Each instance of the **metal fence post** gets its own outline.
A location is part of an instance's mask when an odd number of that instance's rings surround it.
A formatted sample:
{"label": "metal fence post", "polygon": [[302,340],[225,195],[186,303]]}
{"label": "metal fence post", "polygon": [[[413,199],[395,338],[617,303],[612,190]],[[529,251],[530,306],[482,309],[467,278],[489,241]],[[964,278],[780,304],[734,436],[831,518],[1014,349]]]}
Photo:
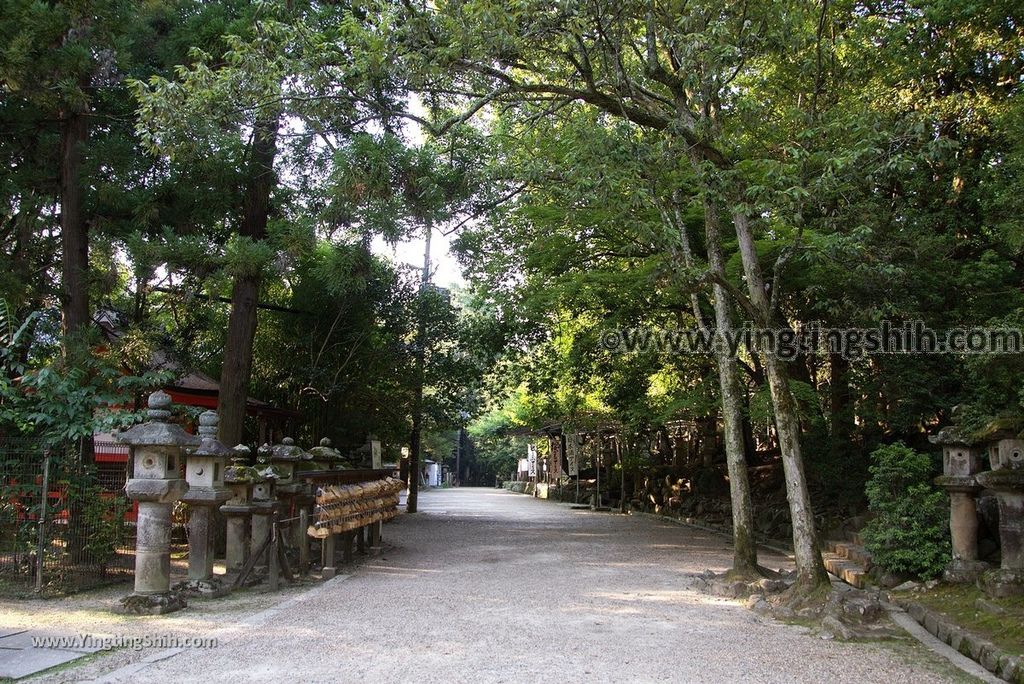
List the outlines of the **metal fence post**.
{"label": "metal fence post", "polygon": [[47,448],[44,452],[40,507],[37,534],[35,593],[42,592],[46,542],[46,533],[48,501],[50,452]]}

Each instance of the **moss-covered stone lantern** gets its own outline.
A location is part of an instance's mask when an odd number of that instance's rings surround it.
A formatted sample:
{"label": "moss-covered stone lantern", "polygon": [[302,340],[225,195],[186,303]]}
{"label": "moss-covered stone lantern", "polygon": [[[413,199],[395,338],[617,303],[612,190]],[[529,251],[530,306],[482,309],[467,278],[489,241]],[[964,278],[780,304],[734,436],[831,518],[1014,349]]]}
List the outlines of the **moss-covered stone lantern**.
{"label": "moss-covered stone lantern", "polygon": [[239,444],[232,449],[231,464],[226,467],[224,473],[224,483],[232,496],[219,508],[227,519],[226,530],[226,566],[229,571],[241,570],[247,560],[249,552],[249,524],[252,511],[253,489],[254,483],[258,476],[256,470],[249,465],[250,450],[247,446]]}
{"label": "moss-covered stone lantern", "polygon": [[193,583],[210,581],[213,577],[214,549],[213,544],[213,511],[231,497],[231,491],[225,486],[224,475],[227,459],[232,452],[216,438],[218,421],[218,414],[214,411],[206,411],[199,416],[199,435],[201,442],[197,449],[187,451],[186,464],[186,479],[189,484],[189,491],[181,498],[191,506],[188,525],[189,535],[189,580]]}
{"label": "moss-covered stone lantern", "polygon": [[947,491],[950,498],[950,527],[953,558],[943,574],[946,581],[957,583],[971,583],[989,566],[978,559],[977,539],[978,523],[976,496],[982,488],[975,478],[981,469],[982,451],[954,425],[943,429],[929,440],[933,443],[942,447],[943,455],[943,475],[936,478],[935,483]]}
{"label": "moss-covered stone lantern", "polygon": [[989,431],[990,445],[989,454],[991,470],[979,473],[977,477],[979,484],[995,493],[998,502],[1001,563],[999,568],[987,572],[980,578],[979,583],[989,596],[996,598],[1024,595],[1024,458],[1024,441],[1016,430],[1012,430],[1006,425],[999,425],[997,429]]}
{"label": "moss-covered stone lantern", "polygon": [[138,503],[134,593],[122,600],[125,610],[136,613],[153,614],[168,613],[185,607],[185,600],[178,594],[170,591],[170,537],[172,504],[188,492],[189,484],[179,475],[185,447],[199,447],[200,439],[187,433],[179,426],[169,422],[171,399],[165,392],[156,391],[148,399],[147,421],[118,434],[116,438],[130,447],[135,474],[125,485],[126,494]]}

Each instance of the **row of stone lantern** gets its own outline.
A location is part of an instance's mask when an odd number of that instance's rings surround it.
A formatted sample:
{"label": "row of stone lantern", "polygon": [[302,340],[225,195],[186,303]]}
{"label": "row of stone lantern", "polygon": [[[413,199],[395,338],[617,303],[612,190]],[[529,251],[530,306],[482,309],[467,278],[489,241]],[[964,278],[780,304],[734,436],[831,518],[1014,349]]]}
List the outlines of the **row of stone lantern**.
{"label": "row of stone lantern", "polygon": [[[930,440],[943,448],[943,475],[936,478],[936,483],[947,491],[950,497],[950,526],[953,557],[943,577],[949,582],[976,582],[991,596],[997,598],[1024,594],[1024,440],[1014,431],[996,423],[977,437],[964,436],[957,427],[946,427]],[[978,558],[977,535],[978,529],[977,496],[986,489],[994,493],[998,501],[1001,561],[999,568],[994,569]],[[986,457],[989,462],[989,470],[983,470]]]}
{"label": "row of stone lantern", "polygon": [[[214,509],[219,508],[226,518],[226,564],[229,571],[241,570],[251,556],[264,550],[275,514],[284,511],[299,512],[294,525],[290,525],[303,569],[308,563],[308,510],[314,502],[311,486],[296,476],[298,471],[344,469],[351,466],[326,438],[308,453],[286,437],[280,445],[259,447],[256,466],[248,465],[250,450],[242,444],[230,450],[216,439],[218,417],[212,410],[199,415],[199,436],[190,435],[179,426],[169,422],[171,398],[159,390],[148,398],[148,420],[118,435],[118,439],[132,448],[135,476],[126,483],[126,493],[139,504],[137,535],[135,585],[133,594],[123,600],[126,610],[138,613],[165,613],[185,607],[180,593],[170,591],[170,548],[171,508],[178,499],[190,504],[188,589],[206,594],[221,593],[213,574],[214,554]],[[185,461],[185,479],[181,479],[179,466],[183,457]],[[266,556],[257,560],[256,568],[266,567]]]}

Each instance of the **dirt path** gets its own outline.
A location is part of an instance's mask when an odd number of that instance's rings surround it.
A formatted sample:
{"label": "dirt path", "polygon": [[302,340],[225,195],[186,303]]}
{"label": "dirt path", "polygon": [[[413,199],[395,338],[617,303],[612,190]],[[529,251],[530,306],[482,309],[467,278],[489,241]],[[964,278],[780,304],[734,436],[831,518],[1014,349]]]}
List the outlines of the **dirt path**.
{"label": "dirt path", "polygon": [[[187,650],[140,668],[114,653],[49,679],[64,680],[107,674],[115,681],[240,681],[495,682],[638,681],[909,682],[948,681],[949,671],[911,647],[839,643],[819,638],[803,628],[762,619],[735,602],[715,599],[686,589],[691,576],[707,568],[723,570],[731,557],[727,541],[716,535],[648,518],[590,513],[498,490],[464,489],[422,493],[420,513],[385,526],[385,551],[352,571],[305,594],[292,590],[283,603],[250,620],[236,613],[222,616],[231,625],[215,650]],[[217,611],[186,618],[192,607],[177,620],[188,620],[193,634],[217,627]],[[785,567],[786,560],[768,555],[761,562],[772,568]],[[164,623],[153,621],[148,628],[162,631]]]}

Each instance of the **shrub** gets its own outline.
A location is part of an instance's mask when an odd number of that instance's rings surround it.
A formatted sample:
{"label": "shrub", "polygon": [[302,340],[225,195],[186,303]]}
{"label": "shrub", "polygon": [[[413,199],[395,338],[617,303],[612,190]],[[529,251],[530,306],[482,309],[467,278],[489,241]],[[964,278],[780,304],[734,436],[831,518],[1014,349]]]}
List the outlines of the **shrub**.
{"label": "shrub", "polygon": [[871,453],[872,463],[869,470],[871,476],[865,488],[869,509],[874,516],[861,533],[876,565],[893,572],[912,574],[926,579],[939,575],[951,557],[948,522],[949,509],[946,495],[932,487],[933,467],[929,455],[916,452],[901,443],[882,447]]}

